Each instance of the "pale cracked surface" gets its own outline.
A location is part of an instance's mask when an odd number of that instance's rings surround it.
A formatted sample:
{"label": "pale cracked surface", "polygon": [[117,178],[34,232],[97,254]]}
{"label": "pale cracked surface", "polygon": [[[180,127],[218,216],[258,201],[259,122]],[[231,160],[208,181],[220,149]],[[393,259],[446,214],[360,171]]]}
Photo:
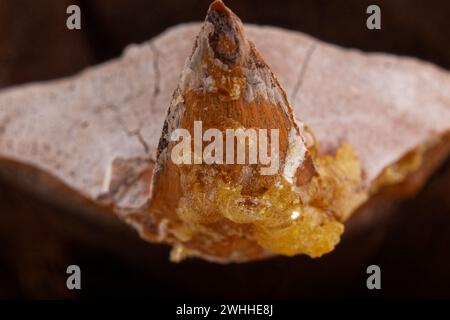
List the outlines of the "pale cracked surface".
{"label": "pale cracked surface", "polygon": [[[147,43],[129,47],[121,58],[89,69],[74,77],[45,83],[31,84],[5,90],[0,93],[0,158],[34,166],[49,173],[80,194],[94,201],[100,200],[112,203],[116,210],[141,207],[148,199],[148,185],[139,179],[152,165],[170,97],[177,83],[183,66],[192,49],[192,45],[200,24],[187,24],[172,28]],[[380,54],[367,54],[323,43],[303,34],[271,27],[247,26],[246,31],[284,88],[296,113],[315,133],[321,153],[331,153],[344,141],[354,146],[362,162],[366,182],[370,183],[386,166],[394,162],[415,146],[450,128],[450,74],[432,65],[412,59]]]}

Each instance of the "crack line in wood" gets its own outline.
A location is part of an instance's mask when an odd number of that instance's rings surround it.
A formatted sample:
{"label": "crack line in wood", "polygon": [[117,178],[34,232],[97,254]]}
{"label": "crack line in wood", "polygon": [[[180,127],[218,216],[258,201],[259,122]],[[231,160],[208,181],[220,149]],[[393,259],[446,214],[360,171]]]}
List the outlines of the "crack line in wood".
{"label": "crack line in wood", "polygon": [[127,127],[123,121],[117,106],[113,104],[107,104],[109,105],[105,105],[105,108],[112,111],[116,114],[116,119],[118,123],[127,136],[132,137],[136,137],[139,142],[142,146],[144,150],[145,154],[149,154],[150,148],[148,144],[143,137],[141,133],[141,125],[136,129],[135,130],[131,130]]}
{"label": "crack line in wood", "polygon": [[313,53],[317,47],[317,43],[312,43],[308,49],[301,69],[299,74],[298,79],[294,87],[293,91],[291,95],[290,103],[293,104],[296,97],[304,81],[305,75],[310,61]]}
{"label": "crack line in wood", "polygon": [[149,45],[154,56],[153,63],[153,67],[155,74],[155,82],[153,94],[153,99],[156,99],[156,97],[160,92],[160,77],[159,58],[159,51],[153,41]]}

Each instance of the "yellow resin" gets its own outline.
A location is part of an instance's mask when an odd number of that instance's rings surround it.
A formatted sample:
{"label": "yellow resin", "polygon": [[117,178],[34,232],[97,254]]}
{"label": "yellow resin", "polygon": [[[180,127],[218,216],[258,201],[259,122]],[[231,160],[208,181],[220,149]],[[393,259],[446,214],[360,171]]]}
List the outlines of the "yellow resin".
{"label": "yellow resin", "polygon": [[408,176],[414,172],[418,170],[423,163],[423,157],[426,150],[432,142],[420,145],[406,154],[399,160],[395,163],[385,168],[377,178],[374,182],[371,187],[371,194],[376,193],[380,188],[385,186],[394,185],[402,182]]}
{"label": "yellow resin", "polygon": [[181,180],[183,195],[179,203],[177,213],[182,222],[178,228],[179,240],[185,242],[197,234],[201,233],[216,241],[220,241],[222,235],[213,227],[225,219],[234,223],[250,225],[252,234],[248,235],[262,247],[276,254],[289,255],[306,254],[312,257],[318,257],[333,250],[339,241],[344,229],[342,222],[367,198],[366,190],[361,187],[362,176],[360,162],[354,150],[350,145],[345,144],[340,147],[335,156],[315,156],[314,161],[318,174],[308,183],[300,187],[293,186],[280,175],[276,176],[275,183],[261,194],[244,194],[242,186],[225,180],[220,171],[210,166],[190,166],[182,169]]}

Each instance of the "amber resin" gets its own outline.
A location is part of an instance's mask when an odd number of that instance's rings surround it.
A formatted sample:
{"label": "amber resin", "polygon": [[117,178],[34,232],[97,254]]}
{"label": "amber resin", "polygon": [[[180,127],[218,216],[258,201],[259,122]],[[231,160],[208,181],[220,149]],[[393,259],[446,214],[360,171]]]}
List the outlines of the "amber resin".
{"label": "amber resin", "polygon": [[[350,213],[366,199],[366,192],[361,185],[361,169],[359,159],[350,145],[344,144],[337,152],[336,156],[319,156],[314,158],[318,174],[309,183],[300,187],[293,186],[281,176],[277,176],[273,184],[268,187],[253,184],[253,190],[264,190],[257,193],[245,193],[246,186],[230,182],[215,169],[207,166],[187,167],[181,170],[183,194],[176,212],[183,222],[177,233],[186,241],[194,234],[203,233],[207,236],[221,238],[222,232],[217,225],[226,221],[239,225],[246,225],[247,236],[255,239],[259,245],[273,253],[287,255],[306,254],[312,257],[318,257],[332,250],[338,242],[344,229],[342,222]],[[177,247],[173,258],[177,259],[181,253],[181,248]]]}

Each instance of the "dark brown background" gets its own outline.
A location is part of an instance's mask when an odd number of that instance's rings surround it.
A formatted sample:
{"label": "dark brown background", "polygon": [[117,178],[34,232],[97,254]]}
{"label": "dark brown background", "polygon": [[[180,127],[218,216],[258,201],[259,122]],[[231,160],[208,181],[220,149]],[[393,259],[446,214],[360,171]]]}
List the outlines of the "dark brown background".
{"label": "dark brown background", "polygon": [[[319,260],[312,260],[306,257],[282,258],[241,265],[220,266],[193,259],[176,265],[167,261],[168,248],[143,243],[128,227],[120,226],[113,232],[81,220],[73,210],[57,207],[35,198],[12,184],[0,180],[0,298],[130,297],[177,298],[193,297],[212,298],[305,298],[326,297],[403,298],[450,298],[450,161],[446,162],[418,196],[399,205],[388,220],[353,238],[344,240],[335,252]],[[203,20],[209,1],[83,0],[0,0],[0,88],[27,82],[44,80],[70,75],[88,66],[118,56],[127,44],[148,40],[168,27],[182,22]],[[450,2],[443,0],[403,0],[389,1],[337,0],[243,1],[224,1],[246,22],[274,25],[302,31],[329,42],[370,51],[379,51],[419,57],[450,70]],[[69,292],[65,287],[65,268],[70,264],[79,264],[82,270],[82,291]],[[382,268],[382,291],[367,291],[365,268],[373,262]],[[78,3],[82,12],[82,31],[70,31],[65,28],[66,6]],[[382,30],[370,31],[365,28],[366,9],[369,4],[378,4],[382,11]]]}

